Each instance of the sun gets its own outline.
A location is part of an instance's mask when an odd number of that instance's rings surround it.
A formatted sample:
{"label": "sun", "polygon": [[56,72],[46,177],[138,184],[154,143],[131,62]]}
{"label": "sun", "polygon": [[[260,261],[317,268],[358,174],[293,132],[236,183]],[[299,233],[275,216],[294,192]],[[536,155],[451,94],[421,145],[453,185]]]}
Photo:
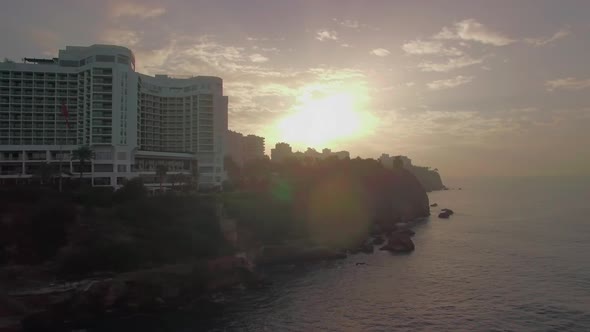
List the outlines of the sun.
{"label": "sun", "polygon": [[293,113],[280,121],[277,127],[279,136],[283,141],[311,147],[321,148],[337,140],[354,137],[362,134],[367,131],[370,123],[368,114],[362,110],[364,106],[366,97],[362,90],[348,89],[340,89],[340,91],[334,91],[326,93],[320,93],[308,92],[304,93],[299,97]]}

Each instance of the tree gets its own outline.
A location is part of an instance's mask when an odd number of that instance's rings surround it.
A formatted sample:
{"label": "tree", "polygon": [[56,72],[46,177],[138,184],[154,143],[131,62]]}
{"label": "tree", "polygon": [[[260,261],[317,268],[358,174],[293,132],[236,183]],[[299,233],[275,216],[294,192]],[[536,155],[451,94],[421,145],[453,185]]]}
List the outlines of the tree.
{"label": "tree", "polygon": [[231,156],[225,156],[224,159],[224,168],[227,173],[229,180],[230,181],[235,185],[237,185],[241,183],[242,171],[240,166],[235,162]]}
{"label": "tree", "polygon": [[115,199],[118,203],[142,199],[146,198],[148,196],[148,192],[141,178],[139,177],[125,181],[124,185],[118,190],[115,193]]}
{"label": "tree", "polygon": [[87,162],[94,158],[94,151],[88,146],[81,146],[76,149],[72,151],[72,158],[76,160],[79,160],[80,166],[80,180],[82,180],[84,172],[84,168],[85,168]]}
{"label": "tree", "polygon": [[156,166],[156,176],[159,178],[160,182],[160,192],[162,192],[163,182],[168,170],[168,166],[164,165],[161,164]]}
{"label": "tree", "polygon": [[41,185],[42,185],[50,181],[52,177],[59,173],[58,172],[57,168],[53,165],[49,163],[45,162],[46,163],[41,164],[39,168],[35,173],[35,177],[39,178],[40,180]]}
{"label": "tree", "polygon": [[196,159],[191,162],[191,184],[198,190],[199,170],[198,159],[197,161]]}

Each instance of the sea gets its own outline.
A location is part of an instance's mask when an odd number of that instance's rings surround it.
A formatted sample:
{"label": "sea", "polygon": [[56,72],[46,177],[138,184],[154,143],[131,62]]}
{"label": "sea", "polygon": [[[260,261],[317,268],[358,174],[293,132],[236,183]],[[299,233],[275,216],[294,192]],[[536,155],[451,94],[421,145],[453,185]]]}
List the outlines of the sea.
{"label": "sea", "polygon": [[[92,331],[418,331],[590,331],[590,178],[574,177],[505,177],[501,178],[448,178],[444,183],[452,190],[429,193],[430,202],[439,204],[431,209],[432,217],[415,227],[416,250],[409,254],[393,254],[377,250],[374,254],[357,254],[346,259],[299,266],[283,266],[267,271],[274,282],[268,287],[257,290],[237,290],[221,297],[222,309],[212,313],[178,312],[155,316],[140,316],[114,322],[106,322]],[[440,208],[452,208],[456,213],[448,219],[437,218]]]}

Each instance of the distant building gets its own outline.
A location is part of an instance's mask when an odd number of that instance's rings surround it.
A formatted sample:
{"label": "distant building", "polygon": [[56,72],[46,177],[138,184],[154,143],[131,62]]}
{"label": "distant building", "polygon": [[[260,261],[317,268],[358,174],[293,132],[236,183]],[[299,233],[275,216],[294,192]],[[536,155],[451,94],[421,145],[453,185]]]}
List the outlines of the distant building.
{"label": "distant building", "polygon": [[339,159],[345,159],[350,158],[350,153],[347,151],[343,151],[333,152],[329,149],[325,148],[320,152],[312,148],[307,148],[306,152],[293,152],[291,146],[286,143],[277,143],[274,149],[271,150],[271,157],[272,161],[279,162],[284,160],[288,158],[301,159],[307,158],[316,159],[326,159],[330,157],[335,157]]}
{"label": "distant building", "polygon": [[254,135],[246,135],[243,140],[243,159],[245,163],[250,160],[263,158],[265,155],[265,139],[262,137]]}
{"label": "distant building", "polygon": [[322,159],[325,159],[329,157],[336,157],[339,159],[349,159],[350,157],[350,153],[347,151],[343,151],[333,152],[329,149],[326,148],[322,150]]}
{"label": "distant building", "polygon": [[226,156],[231,157],[233,161],[241,165],[243,158],[243,135],[240,133],[234,131],[228,130],[226,137],[226,145],[225,150]]}
{"label": "distant building", "polygon": [[263,158],[265,149],[265,139],[262,137],[254,135],[249,135],[245,136],[240,133],[228,130],[226,137],[226,155],[232,158],[237,164],[242,165],[251,160]]}
{"label": "distant building", "polygon": [[289,144],[281,142],[282,143],[276,143],[275,148],[271,149],[271,160],[275,162],[279,162],[283,161],[288,158],[293,157],[293,152],[291,147]]}
{"label": "distant building", "polygon": [[398,155],[400,156],[391,156],[388,154],[383,154],[378,159],[384,167],[389,168],[393,168],[394,162],[395,157],[400,157],[403,163],[403,167],[405,168],[409,168],[413,167],[411,159],[406,156]]}

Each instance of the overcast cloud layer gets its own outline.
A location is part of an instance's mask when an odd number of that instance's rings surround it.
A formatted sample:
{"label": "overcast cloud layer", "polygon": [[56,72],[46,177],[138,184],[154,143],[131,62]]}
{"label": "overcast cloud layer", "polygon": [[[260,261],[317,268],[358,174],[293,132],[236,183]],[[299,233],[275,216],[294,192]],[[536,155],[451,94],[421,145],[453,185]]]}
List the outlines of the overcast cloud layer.
{"label": "overcast cloud layer", "polygon": [[267,152],[280,138],[276,131],[277,122],[293,111],[298,96],[314,87],[321,93],[337,92],[339,86],[354,86],[368,94],[364,111],[378,120],[372,131],[360,137],[332,142],[331,149],[348,149],[353,156],[377,157],[382,153],[409,155],[416,163],[436,167],[445,175],[554,175],[590,173],[590,38],[590,1],[394,1],[376,0],[369,3],[354,1],[97,1],[24,1],[3,3],[0,13],[0,57],[18,59],[28,56],[56,56],[57,50],[67,45],[118,44],[129,47],[136,55],[138,71],[150,74],[217,75],[224,79],[225,91],[230,97],[230,129],[267,137]]}

